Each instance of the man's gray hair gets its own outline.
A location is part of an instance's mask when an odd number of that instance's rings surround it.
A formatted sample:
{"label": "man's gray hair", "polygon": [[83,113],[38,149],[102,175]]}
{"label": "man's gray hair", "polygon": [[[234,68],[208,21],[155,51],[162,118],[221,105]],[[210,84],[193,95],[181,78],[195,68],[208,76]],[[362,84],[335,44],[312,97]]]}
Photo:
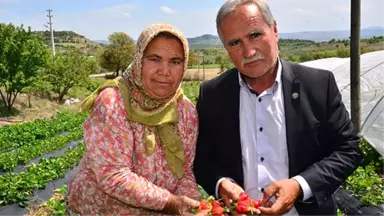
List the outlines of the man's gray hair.
{"label": "man's gray hair", "polygon": [[222,5],[217,14],[216,21],[216,27],[220,38],[222,39],[222,38],[220,30],[220,25],[222,21],[226,16],[230,14],[235,10],[237,6],[242,5],[249,4],[253,4],[257,6],[261,11],[263,15],[263,17],[267,24],[273,29],[275,19],[274,18],[272,14],[268,5],[265,0],[226,0],[226,2]]}

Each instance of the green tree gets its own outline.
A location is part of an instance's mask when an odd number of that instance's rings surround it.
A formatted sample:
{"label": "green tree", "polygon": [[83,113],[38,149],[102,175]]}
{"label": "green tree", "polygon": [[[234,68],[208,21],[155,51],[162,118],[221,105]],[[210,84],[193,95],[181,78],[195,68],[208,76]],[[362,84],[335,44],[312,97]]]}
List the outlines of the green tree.
{"label": "green tree", "polygon": [[198,65],[199,63],[198,54],[196,52],[192,51],[190,51],[189,54],[189,59],[188,64],[190,68],[192,65]]}
{"label": "green tree", "polygon": [[234,66],[233,65],[231,61],[230,61],[228,56],[223,54],[219,54],[221,55],[216,56],[215,61],[215,63],[220,65],[220,73],[224,72],[225,70],[229,69]]}
{"label": "green tree", "polygon": [[45,71],[46,78],[48,82],[52,85],[52,90],[58,94],[58,102],[62,101],[64,97],[72,87],[86,85],[89,81],[89,75],[97,70],[97,63],[92,59],[90,59],[83,55],[78,51],[70,51],[66,53],[60,53],[56,55]]}
{"label": "green tree", "polygon": [[134,42],[132,38],[126,34],[122,32],[117,32],[110,35],[108,39],[109,39],[109,43],[101,52],[99,56],[99,62],[101,67],[108,70],[113,71],[115,76],[119,76],[119,71],[124,71],[128,67],[132,60],[134,52],[135,46]]}
{"label": "green tree", "polygon": [[9,111],[12,108],[16,98],[21,91],[33,83],[36,75],[45,64],[48,56],[49,56],[48,50],[44,44],[43,40],[37,37],[31,32],[31,28],[25,29],[22,25],[19,27],[9,24],[0,23],[0,93],[3,103]]}
{"label": "green tree", "polygon": [[32,108],[31,97],[33,95],[43,98],[49,98],[50,100],[50,94],[52,89],[52,85],[48,82],[42,73],[40,72],[38,76],[36,77],[34,82],[30,85],[22,90],[22,93],[26,94],[28,99],[28,104],[29,108]]}

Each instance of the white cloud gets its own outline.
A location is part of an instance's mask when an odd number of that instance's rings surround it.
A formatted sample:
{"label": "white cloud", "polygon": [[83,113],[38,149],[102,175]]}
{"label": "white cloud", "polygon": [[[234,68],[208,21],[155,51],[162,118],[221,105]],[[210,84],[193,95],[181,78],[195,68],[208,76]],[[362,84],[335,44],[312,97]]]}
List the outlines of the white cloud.
{"label": "white cloud", "polygon": [[160,6],[161,11],[165,13],[166,14],[170,14],[168,15],[173,14],[176,12],[174,10],[168,7],[164,6],[162,6],[161,8]]}
{"label": "white cloud", "polygon": [[95,10],[90,12],[89,15],[91,16],[96,15],[96,16],[100,15],[104,17],[111,17],[115,18],[122,17],[126,17],[130,18],[131,16],[129,12],[130,12],[136,8],[132,5],[128,4],[124,4],[122,5],[117,5],[100,9]]}

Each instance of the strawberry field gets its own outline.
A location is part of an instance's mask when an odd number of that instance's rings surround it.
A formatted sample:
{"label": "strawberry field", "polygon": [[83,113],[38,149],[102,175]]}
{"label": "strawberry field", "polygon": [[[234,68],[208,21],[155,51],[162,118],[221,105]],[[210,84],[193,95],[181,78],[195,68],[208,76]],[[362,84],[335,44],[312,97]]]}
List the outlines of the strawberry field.
{"label": "strawberry field", "polygon": [[[82,125],[88,113],[73,112],[62,110],[50,119],[40,119],[33,122],[0,127],[0,215],[17,215],[28,214],[31,208],[34,213],[29,215],[64,215],[65,209],[64,197],[68,180],[74,175],[76,166],[82,157],[85,147],[82,141]],[[365,141],[360,144],[365,156],[364,162],[345,183],[343,187],[359,197],[362,204],[367,206],[384,204],[383,185],[383,158]],[[186,96],[195,104],[199,93],[200,81],[182,82],[182,87]]]}
{"label": "strawberry field", "polygon": [[[58,200],[50,197],[55,195],[59,189],[62,198],[65,191],[67,182],[74,175],[74,169],[82,157],[85,147],[84,143],[82,143],[82,125],[88,113],[84,113],[65,111],[61,111],[51,118],[47,119],[40,119],[33,122],[9,126],[0,127],[0,215],[11,214],[16,215],[27,214],[31,205],[39,204],[44,200],[50,200],[40,208],[50,208],[54,214],[64,214],[63,208],[64,204],[62,199]],[[182,87],[186,96],[195,104],[199,91],[200,81],[182,82]]]}
{"label": "strawberry field", "polygon": [[[72,169],[80,160],[85,149],[85,145],[81,142],[82,134],[82,126],[87,114],[67,111],[62,111],[50,119],[41,119],[33,122],[10,126],[5,126],[0,128],[0,214],[20,214],[25,213],[26,209],[22,208],[29,204],[31,200],[35,200],[37,194],[42,194],[47,186],[51,181],[65,177],[66,173]],[[46,191],[48,195],[52,191]]]}

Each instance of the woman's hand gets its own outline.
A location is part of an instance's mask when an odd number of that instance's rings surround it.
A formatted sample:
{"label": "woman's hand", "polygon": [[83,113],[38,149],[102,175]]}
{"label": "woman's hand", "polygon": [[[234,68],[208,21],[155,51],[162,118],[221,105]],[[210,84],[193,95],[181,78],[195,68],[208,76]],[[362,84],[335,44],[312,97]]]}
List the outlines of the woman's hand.
{"label": "woman's hand", "polygon": [[[201,204],[197,201],[192,199],[185,196],[178,196],[171,194],[170,194],[167,202],[163,210],[167,213],[179,215],[184,215],[191,216],[195,214],[191,213],[190,209],[194,207],[197,207]],[[202,212],[198,214],[199,216],[208,215],[209,212]]]}

